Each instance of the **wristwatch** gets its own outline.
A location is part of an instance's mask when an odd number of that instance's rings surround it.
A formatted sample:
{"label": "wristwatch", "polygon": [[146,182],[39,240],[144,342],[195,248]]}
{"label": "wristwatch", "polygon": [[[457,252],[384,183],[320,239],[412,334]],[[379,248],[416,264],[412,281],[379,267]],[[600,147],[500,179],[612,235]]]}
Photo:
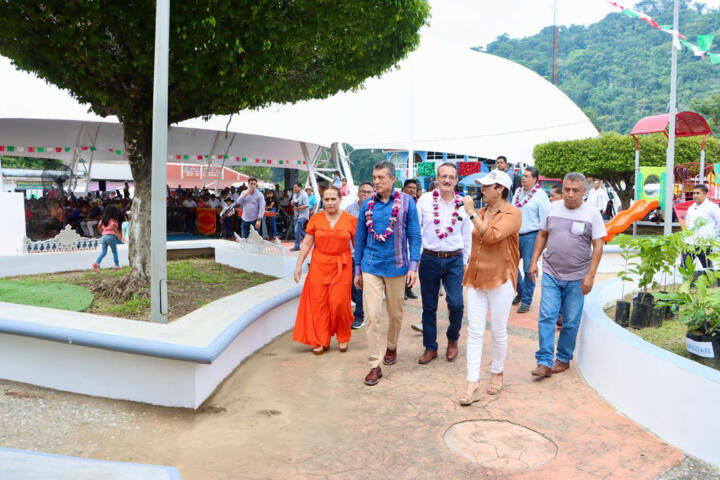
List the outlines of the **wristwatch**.
{"label": "wristwatch", "polygon": [[477,213],[476,212],[474,213],[468,217],[471,221],[475,218],[477,217]]}

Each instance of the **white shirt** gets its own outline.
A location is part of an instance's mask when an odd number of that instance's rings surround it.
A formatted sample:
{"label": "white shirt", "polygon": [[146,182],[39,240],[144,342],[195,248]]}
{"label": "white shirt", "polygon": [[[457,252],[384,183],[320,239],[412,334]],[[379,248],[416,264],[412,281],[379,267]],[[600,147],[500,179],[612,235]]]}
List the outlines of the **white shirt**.
{"label": "white shirt", "polygon": [[703,226],[697,226],[696,232],[685,239],[686,243],[693,244],[700,240],[715,236],[720,226],[720,207],[710,200],[706,198],[700,205],[694,202],[687,210],[686,221],[686,229],[694,228],[701,218],[705,221]]}
{"label": "white shirt", "polygon": [[603,187],[601,187],[596,190],[595,188],[591,188],[588,192],[586,203],[591,206],[597,209],[601,212],[605,211],[606,208],[609,201],[609,197],[607,193]]}
{"label": "white shirt", "polygon": [[458,207],[459,219],[447,237],[440,239],[435,230],[439,229],[441,233],[446,232],[452,221],[452,214],[456,209],[453,199],[448,204],[440,197],[438,198],[440,223],[436,225],[434,221],[433,191],[421,195],[417,202],[418,217],[420,221],[423,248],[437,252],[446,252],[462,250],[464,265],[468,262],[472,241],[472,224],[463,206]]}
{"label": "white shirt", "polygon": [[195,208],[197,207],[197,203],[193,200],[189,199],[191,200],[184,200],[183,202],[183,206],[185,206],[187,208]]}
{"label": "white shirt", "polygon": [[222,206],[222,204],[218,198],[213,199],[212,198],[208,200],[208,204],[210,208],[217,208]]}

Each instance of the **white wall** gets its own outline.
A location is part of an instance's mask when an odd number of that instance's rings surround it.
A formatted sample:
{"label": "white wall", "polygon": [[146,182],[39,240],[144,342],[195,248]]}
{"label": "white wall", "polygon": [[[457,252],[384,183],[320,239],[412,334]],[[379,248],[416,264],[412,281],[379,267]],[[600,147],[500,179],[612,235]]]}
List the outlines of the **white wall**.
{"label": "white wall", "polygon": [[0,192],[0,255],[17,255],[22,253],[23,249],[23,243],[26,233],[25,222],[24,199],[22,193]]}
{"label": "white wall", "polygon": [[586,299],[577,348],[576,365],[588,384],[624,415],[646,428],[665,441],[689,454],[720,467],[720,372],[669,352],[645,341],[614,323],[602,310],[603,306],[620,298],[621,281],[611,280],[598,285]]}

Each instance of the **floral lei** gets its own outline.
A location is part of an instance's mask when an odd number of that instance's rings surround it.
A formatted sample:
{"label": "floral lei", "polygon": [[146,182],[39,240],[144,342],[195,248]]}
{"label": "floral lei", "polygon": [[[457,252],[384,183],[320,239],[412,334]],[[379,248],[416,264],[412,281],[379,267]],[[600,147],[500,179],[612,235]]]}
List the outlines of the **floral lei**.
{"label": "floral lei", "polygon": [[387,229],[381,234],[377,234],[374,229],[373,224],[372,215],[375,203],[375,195],[372,196],[365,213],[366,223],[368,230],[373,236],[378,241],[384,242],[393,232],[393,228],[396,223],[401,205],[401,196],[399,191],[395,190],[393,192],[393,199],[392,211]]}
{"label": "floral lei", "polygon": [[524,197],[524,201],[520,202],[520,195],[517,196],[514,202],[514,206],[519,207],[521,207],[527,204],[537,191],[541,189],[539,181]]}
{"label": "floral lei", "polygon": [[433,192],[433,195],[434,224],[436,225],[435,232],[439,239],[447,238],[453,231],[453,228],[459,219],[458,209],[462,206],[462,201],[459,195],[456,192],[454,198],[455,210],[452,214],[451,224],[447,227],[445,232],[441,232],[438,226],[440,224],[439,201],[440,193],[436,188]]}

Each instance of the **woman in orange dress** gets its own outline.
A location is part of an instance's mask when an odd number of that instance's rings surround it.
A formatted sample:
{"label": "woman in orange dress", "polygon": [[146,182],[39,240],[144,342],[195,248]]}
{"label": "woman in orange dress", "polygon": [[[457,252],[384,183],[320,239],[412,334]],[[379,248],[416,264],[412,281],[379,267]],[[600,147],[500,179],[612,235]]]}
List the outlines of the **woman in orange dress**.
{"label": "woman in orange dress", "polygon": [[346,352],[351,334],[351,325],[354,319],[351,307],[351,287],[353,276],[351,244],[354,240],[357,220],[354,216],[340,209],[341,194],[339,188],[331,186],[324,191],[322,197],[324,210],[312,216],[306,227],[306,236],[302,241],[294,274],[294,280],[299,283],[302,272],[302,265],[308,254],[313,251],[308,274],[306,278],[301,296],[292,340],[313,346],[313,354],[320,355],[327,350],[332,336],[337,335],[340,352]]}

